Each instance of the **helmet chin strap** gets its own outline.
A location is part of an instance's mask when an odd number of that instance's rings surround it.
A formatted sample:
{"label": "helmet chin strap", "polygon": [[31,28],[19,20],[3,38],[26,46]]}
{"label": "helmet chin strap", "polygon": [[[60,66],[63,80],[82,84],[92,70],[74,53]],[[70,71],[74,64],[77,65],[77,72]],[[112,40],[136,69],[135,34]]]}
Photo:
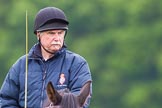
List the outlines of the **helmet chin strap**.
{"label": "helmet chin strap", "polygon": [[38,39],[39,43],[44,50],[48,53],[53,54],[55,54],[55,52],[52,52],[46,49],[41,43],[40,38],[39,41]]}

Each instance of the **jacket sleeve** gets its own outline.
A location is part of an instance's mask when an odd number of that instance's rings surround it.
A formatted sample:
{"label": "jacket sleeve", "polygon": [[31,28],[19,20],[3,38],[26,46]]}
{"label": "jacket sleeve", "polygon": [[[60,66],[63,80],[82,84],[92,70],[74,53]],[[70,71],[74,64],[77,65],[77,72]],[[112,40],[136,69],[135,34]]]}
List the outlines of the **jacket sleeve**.
{"label": "jacket sleeve", "polygon": [[[70,78],[69,83],[70,81],[69,85],[70,91],[78,95],[79,94],[81,89],[86,82],[91,81],[92,81],[92,79],[89,67],[87,62],[83,59],[79,60],[78,62],[78,60],[74,61],[74,63],[70,71]],[[91,90],[90,94],[85,103],[84,108],[88,108],[90,103],[90,101],[92,94],[92,85],[91,83],[91,88],[90,92]]]}
{"label": "jacket sleeve", "polygon": [[19,108],[18,101],[19,96],[18,94],[19,90],[18,87],[19,89],[18,84],[18,77],[16,73],[13,68],[11,68],[6,77],[1,88],[0,92],[0,96],[1,108]]}

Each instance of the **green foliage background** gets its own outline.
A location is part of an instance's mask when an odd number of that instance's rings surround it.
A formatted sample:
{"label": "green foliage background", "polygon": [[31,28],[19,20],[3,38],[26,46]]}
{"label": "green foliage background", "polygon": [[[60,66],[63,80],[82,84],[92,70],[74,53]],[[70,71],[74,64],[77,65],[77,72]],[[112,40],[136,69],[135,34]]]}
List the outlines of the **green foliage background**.
{"label": "green foliage background", "polygon": [[36,38],[33,33],[33,26],[35,15],[38,11],[40,9],[47,6],[55,6],[64,10],[70,22],[69,30],[66,39],[66,43],[69,49],[85,57],[89,63],[93,78],[93,95],[90,108],[161,108],[162,104],[162,65],[162,0],[0,0],[0,69],[0,87],[11,65],[21,56],[25,53],[25,12],[28,11],[29,37],[29,48],[37,42]]}

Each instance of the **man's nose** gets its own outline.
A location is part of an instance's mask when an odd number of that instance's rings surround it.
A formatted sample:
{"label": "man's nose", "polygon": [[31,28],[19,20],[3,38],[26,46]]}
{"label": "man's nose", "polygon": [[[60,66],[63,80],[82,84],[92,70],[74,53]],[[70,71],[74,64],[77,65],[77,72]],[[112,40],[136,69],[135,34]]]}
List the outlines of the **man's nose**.
{"label": "man's nose", "polygon": [[60,37],[58,33],[56,33],[53,38],[54,38],[55,41],[57,41],[61,38]]}

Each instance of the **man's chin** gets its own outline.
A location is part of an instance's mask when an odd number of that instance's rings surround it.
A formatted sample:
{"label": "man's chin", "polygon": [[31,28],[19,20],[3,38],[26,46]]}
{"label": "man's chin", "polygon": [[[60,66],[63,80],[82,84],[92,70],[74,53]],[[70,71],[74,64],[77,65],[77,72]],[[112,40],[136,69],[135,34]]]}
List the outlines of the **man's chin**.
{"label": "man's chin", "polygon": [[60,50],[62,48],[56,48],[51,50],[52,52],[56,52]]}

